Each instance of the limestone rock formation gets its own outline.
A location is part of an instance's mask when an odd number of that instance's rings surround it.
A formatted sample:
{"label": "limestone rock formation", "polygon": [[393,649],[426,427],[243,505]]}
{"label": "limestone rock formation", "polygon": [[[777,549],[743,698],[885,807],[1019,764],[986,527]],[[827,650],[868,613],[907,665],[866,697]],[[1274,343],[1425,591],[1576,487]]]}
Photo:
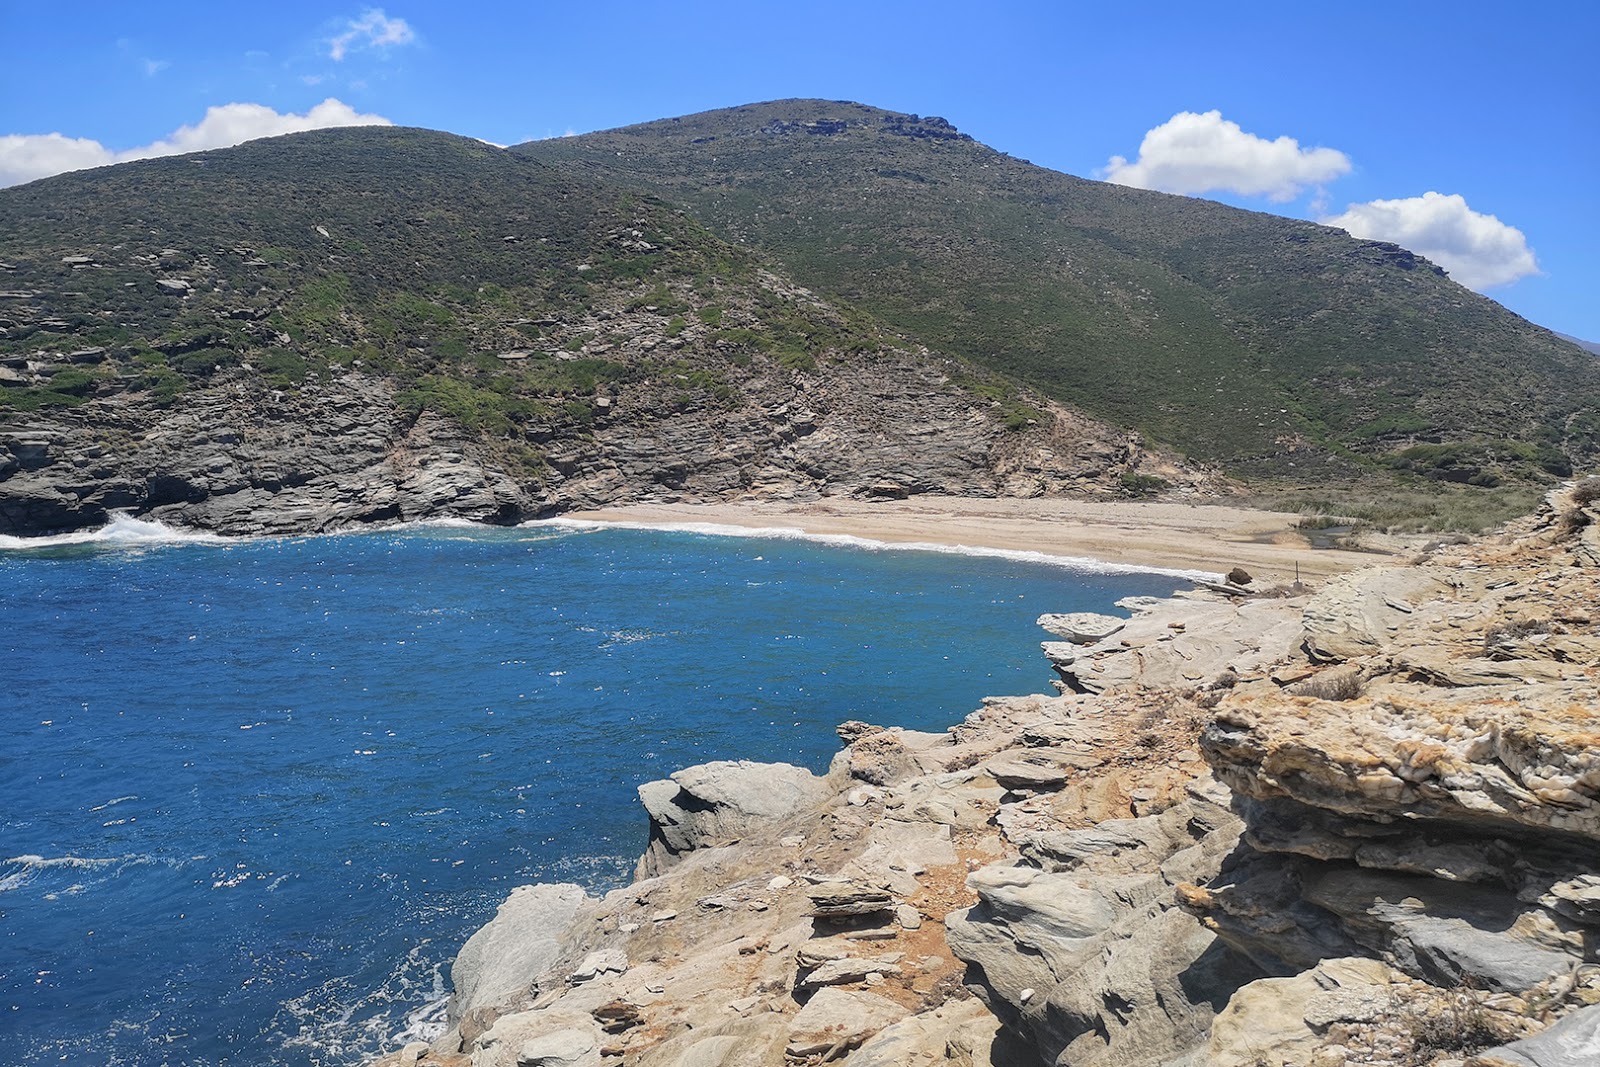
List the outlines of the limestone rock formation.
{"label": "limestone rock formation", "polygon": [[1482,1004],[1524,1004],[1510,1019],[1550,1018],[1588,995],[1600,927],[1600,737],[1600,643],[1589,607],[1600,593],[1600,572],[1585,551],[1583,535],[1597,519],[1588,502],[1570,491],[1556,494],[1549,509],[1498,538],[1437,553],[1422,566],[1381,568],[1344,576],[1313,598],[1305,613],[1304,653],[1314,662],[1341,661],[1344,667],[1302,681],[1293,697],[1267,682],[1240,684],[1223,700],[1201,737],[1202,749],[1246,822],[1245,847],[1211,883],[1180,887],[1182,902],[1222,939],[1274,975],[1301,973],[1331,957],[1364,955],[1436,988],[1478,990]]}
{"label": "limestone rock formation", "polygon": [[[1599,514],[1570,492],[1540,516],[1495,539],[1433,551],[1415,565],[1367,570],[1314,591],[1206,591],[1130,608],[1123,630],[1077,649],[1105,683],[1052,696],[994,697],[941,735],[847,723],[829,774],[750,764],[706,764],[640,790],[652,820],[652,848],[634,884],[587,903],[554,886],[569,919],[527,926],[528,947],[513,941],[519,896],[463,950],[449,1029],[421,1061],[443,1067],[619,1062],[630,1067],[766,1067],[777,1064],[1133,1067],[1592,1067],[1597,1053],[1600,921],[1600,738],[1592,728],[1600,698],[1600,554],[1588,550]],[[492,981],[487,961],[533,949]]]}
{"label": "limestone rock formation", "polygon": [[516,888],[498,909],[495,918],[472,935],[459,952],[450,971],[454,989],[447,1016],[454,1026],[476,1008],[502,1005],[528,991],[534,981],[556,958],[562,938],[589,896],[579,886],[568,884],[540,884]]}
{"label": "limestone rock formation", "polygon": [[641,801],[650,818],[650,846],[640,863],[640,874],[648,877],[667,869],[675,858],[695,848],[738,841],[753,830],[819,803],[827,793],[826,785],[808,770],[787,764],[765,764],[748,761],[719,761],[675,771],[667,780],[650,781],[638,787]]}

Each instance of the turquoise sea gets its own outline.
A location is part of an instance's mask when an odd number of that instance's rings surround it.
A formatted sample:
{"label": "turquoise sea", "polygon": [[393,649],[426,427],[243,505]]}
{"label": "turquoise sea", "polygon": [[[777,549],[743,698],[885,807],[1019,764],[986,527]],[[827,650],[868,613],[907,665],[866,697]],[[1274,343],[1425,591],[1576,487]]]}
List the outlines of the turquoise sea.
{"label": "turquoise sea", "polygon": [[437,526],[310,538],[243,540],[180,537],[160,527],[124,518],[96,535],[25,546],[0,537],[3,673],[0,696],[0,1046],[21,1065],[345,1065],[438,1025],[452,954],[515,884],[574,880],[597,892],[625,883],[646,836],[635,786],[690,764],[729,758],[790,761],[821,771],[839,744],[832,728],[846,718],[941,731],[994,694],[1050,691],[1034,618],[1047,611],[1106,610],[1127,594],[1164,595],[1187,584],[1173,574],[1117,573],[1026,557],[906,550],[769,536],[536,524],[513,529]]}

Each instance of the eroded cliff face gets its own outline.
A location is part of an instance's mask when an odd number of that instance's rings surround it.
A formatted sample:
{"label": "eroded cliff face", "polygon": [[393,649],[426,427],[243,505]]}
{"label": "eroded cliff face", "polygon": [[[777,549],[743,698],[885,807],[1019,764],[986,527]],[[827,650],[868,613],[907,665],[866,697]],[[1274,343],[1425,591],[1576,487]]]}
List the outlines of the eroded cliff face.
{"label": "eroded cliff face", "polygon": [[[1029,497],[1050,494],[1125,496],[1130,485],[1210,495],[1230,488],[1219,476],[1145,447],[1138,438],[1034,397],[1037,406],[1009,408],[972,385],[969,368],[919,348],[877,342],[861,351],[829,350],[800,364],[724,338],[725,330],[640,304],[646,293],[616,293],[545,328],[574,347],[481,353],[490,386],[415,385],[365,366],[330,367],[293,385],[276,384],[250,363],[220,369],[172,399],[140,386],[141,363],[128,370],[101,349],[86,349],[94,388],[79,406],[0,411],[0,534],[24,536],[102,525],[113,510],[225,534],[317,532],[369,523],[446,517],[505,523],[609,504],[846,497],[901,498],[921,494]],[[485,401],[539,373],[578,382],[517,409],[519,421],[501,426]],[[760,291],[823,322],[838,318],[831,306],[763,271]],[[48,383],[77,368],[72,353],[37,352],[18,381]],[[588,383],[583,368],[599,366],[609,375]],[[286,340],[258,358],[294,350]]]}
{"label": "eroded cliff face", "polygon": [[574,904],[575,886],[519,890],[458,959],[447,1034],[396,1058],[445,1064],[720,1065],[1061,1064],[1076,1067],[1593,1067],[1600,1053],[1600,977],[1593,968],[1600,915],[1597,742],[1596,517],[1583,486],[1505,536],[1338,578],[1319,591],[1221,586],[1160,603],[1130,602],[1131,620],[1044,619],[1072,648],[1044,643],[1062,679],[1060,695],[994,698],[941,736],[845,723],[845,747],[824,777],[796,768],[710,763],[641,789],[654,841],[633,886]]}
{"label": "eroded cliff face", "polygon": [[[1442,1062],[1490,1036],[1517,1037],[1600,997],[1593,974],[1600,919],[1600,632],[1593,614],[1600,588],[1592,482],[1558,494],[1539,516],[1489,541],[1436,552],[1415,565],[1371,569],[1337,579],[1307,604],[1304,648],[1311,662],[1331,665],[1286,694],[1258,683],[1238,685],[1200,736],[1202,749],[1246,822],[1245,843],[1217,880],[1180,889],[1184,905],[1225,942],[1275,976],[1307,971],[1334,957],[1364,957],[1383,965],[1361,979],[1375,1005],[1449,995],[1444,1017],[1418,1018],[1415,1029],[1452,1028],[1429,1038],[1438,1055],[1414,1048],[1405,1062]],[[1381,1035],[1380,1010],[1370,1007],[1343,1020],[1305,1013],[1281,1062],[1316,1051],[1328,1062],[1367,1062],[1358,1047]],[[1590,1018],[1585,1055],[1533,1062],[1600,1063],[1599,1021]]]}

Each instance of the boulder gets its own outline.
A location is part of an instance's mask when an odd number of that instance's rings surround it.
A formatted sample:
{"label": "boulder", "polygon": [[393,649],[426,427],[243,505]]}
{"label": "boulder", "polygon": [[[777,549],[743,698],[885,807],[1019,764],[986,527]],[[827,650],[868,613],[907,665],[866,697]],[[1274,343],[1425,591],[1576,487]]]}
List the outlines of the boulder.
{"label": "boulder", "polygon": [[822,803],[832,794],[825,781],[805,769],[782,763],[768,764],[745,761],[720,761],[682,769],[665,780],[646,782],[637,791],[650,819],[650,846],[640,862],[640,876],[649,878],[669,867],[681,854],[703,846],[732,844],[757,829]]}
{"label": "boulder", "polygon": [[611,974],[622,974],[628,970],[628,961],[625,952],[619,949],[605,949],[587,954],[569,977],[569,983],[580,984]]}
{"label": "boulder", "polygon": [[787,1051],[790,1056],[798,1058],[854,1048],[876,1034],[910,1014],[906,1009],[886,998],[863,991],[848,991],[830,987],[818,991],[797,1014],[790,1028]]}
{"label": "boulder", "polygon": [[498,909],[495,918],[475,932],[462,947],[450,969],[454,991],[446,1011],[449,1024],[455,1027],[468,1012],[481,1007],[501,1007],[528,990],[535,979],[555,962],[560,953],[561,938],[568,932],[579,910],[591,900],[580,886],[569,884],[539,884],[515,888]]}

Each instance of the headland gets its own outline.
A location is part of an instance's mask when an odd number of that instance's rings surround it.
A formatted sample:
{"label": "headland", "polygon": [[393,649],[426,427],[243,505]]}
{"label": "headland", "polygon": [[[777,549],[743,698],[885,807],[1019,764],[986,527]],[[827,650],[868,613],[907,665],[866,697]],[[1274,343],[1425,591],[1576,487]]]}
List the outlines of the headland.
{"label": "headland", "polygon": [[[1539,514],[1472,543],[1434,546],[1297,588],[1260,580],[1126,605],[1130,619],[1047,617],[1057,693],[993,698],[942,734],[841,723],[842,749],[824,776],[786,765],[726,761],[685,768],[640,788],[651,837],[633,884],[595,899],[573,885],[518,888],[458,955],[445,1034],[386,1056],[385,1064],[491,1067],[752,1067],[769,1064],[1139,1067],[1591,1067],[1600,1044],[1600,746],[1591,711],[1600,701],[1600,480],[1557,490]],[[614,517],[667,522],[660,510]]]}

